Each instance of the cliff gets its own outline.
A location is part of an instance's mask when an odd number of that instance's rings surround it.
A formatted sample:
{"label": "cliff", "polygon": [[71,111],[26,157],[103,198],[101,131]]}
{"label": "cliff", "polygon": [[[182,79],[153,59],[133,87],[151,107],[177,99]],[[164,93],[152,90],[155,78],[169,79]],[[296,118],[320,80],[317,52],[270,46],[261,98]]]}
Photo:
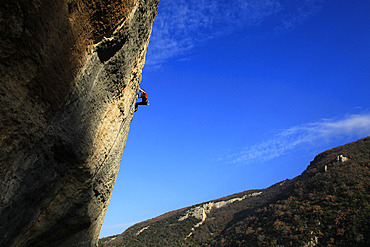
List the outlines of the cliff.
{"label": "cliff", "polygon": [[3,0],[0,4],[0,130],[0,246],[95,246],[97,241],[119,167],[120,161],[134,111],[134,107],[152,26],[157,10],[158,0]]}
{"label": "cliff", "polygon": [[369,208],[370,198],[369,192],[370,182],[370,136],[356,142],[332,149],[318,155],[301,175],[293,179],[280,182],[266,189],[246,191],[223,198],[171,212],[150,220],[135,225],[128,229],[122,234],[106,238],[100,240],[101,246],[230,246],[356,246],[369,246],[370,242]]}

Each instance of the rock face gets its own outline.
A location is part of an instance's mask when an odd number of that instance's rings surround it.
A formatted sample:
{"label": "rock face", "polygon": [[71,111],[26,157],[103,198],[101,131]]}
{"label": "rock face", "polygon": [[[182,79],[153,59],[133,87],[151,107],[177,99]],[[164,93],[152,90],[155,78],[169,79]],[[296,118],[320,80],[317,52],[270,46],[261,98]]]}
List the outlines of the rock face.
{"label": "rock face", "polygon": [[2,0],[0,4],[0,81],[0,246],[96,246],[97,241],[118,171],[120,161],[132,118],[147,47],[159,0]]}

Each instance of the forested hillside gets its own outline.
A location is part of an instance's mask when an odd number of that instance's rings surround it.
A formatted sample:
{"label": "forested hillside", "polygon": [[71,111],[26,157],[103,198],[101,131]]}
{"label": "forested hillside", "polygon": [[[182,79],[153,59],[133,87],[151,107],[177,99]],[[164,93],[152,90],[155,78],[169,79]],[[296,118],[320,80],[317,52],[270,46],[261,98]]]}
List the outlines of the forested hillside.
{"label": "forested hillside", "polygon": [[369,168],[370,160],[370,136],[356,142],[332,149],[318,155],[301,175],[293,179],[283,181],[263,190],[251,190],[172,212],[133,226],[120,235],[110,237],[100,240],[100,246],[316,246],[370,246],[369,226],[370,212],[370,198],[369,194],[370,176]]}

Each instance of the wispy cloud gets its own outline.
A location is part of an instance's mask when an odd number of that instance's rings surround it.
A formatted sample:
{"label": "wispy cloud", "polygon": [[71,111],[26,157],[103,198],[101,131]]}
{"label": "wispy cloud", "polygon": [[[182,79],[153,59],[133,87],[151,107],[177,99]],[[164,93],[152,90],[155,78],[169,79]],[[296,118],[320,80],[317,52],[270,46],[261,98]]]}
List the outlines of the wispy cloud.
{"label": "wispy cloud", "polygon": [[351,115],[342,119],[334,120],[328,120],[328,119],[317,122],[305,124],[280,131],[273,138],[261,143],[243,148],[241,151],[230,155],[226,158],[227,161],[233,163],[251,163],[268,161],[286,154],[301,147],[306,146],[311,147],[321,142],[329,141],[335,138],[345,137],[360,138],[370,135],[370,114],[365,114],[361,115]]}
{"label": "wispy cloud", "polygon": [[182,57],[195,47],[203,45],[212,38],[222,35],[227,35],[234,32],[239,32],[243,29],[250,27],[255,27],[260,25],[270,18],[274,18],[273,30],[293,29],[297,25],[318,11],[321,0],[289,0],[285,1],[273,0],[235,0],[231,1],[225,0],[161,0],[156,20],[153,27],[152,35],[149,47],[146,65],[153,67],[157,66],[173,57]]}
{"label": "wispy cloud", "polygon": [[277,23],[279,23],[275,30],[279,32],[285,30],[292,30],[298,25],[302,23],[320,11],[322,4],[323,0],[303,0],[301,1],[289,1],[285,2],[285,9],[288,10],[283,12],[280,17],[282,19]]}

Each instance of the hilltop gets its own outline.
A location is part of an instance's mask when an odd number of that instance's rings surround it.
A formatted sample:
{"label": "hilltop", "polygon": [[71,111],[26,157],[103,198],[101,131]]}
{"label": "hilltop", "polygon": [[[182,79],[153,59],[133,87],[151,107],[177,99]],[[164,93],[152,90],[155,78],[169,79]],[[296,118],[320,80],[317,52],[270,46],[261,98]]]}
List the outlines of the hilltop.
{"label": "hilltop", "polygon": [[316,156],[303,173],[295,178],[280,182],[268,188],[259,190],[250,190],[171,212],[133,226],[121,234],[101,239],[100,246],[316,246],[370,246],[369,226],[370,210],[369,204],[370,200],[369,192],[370,180],[369,166],[370,162],[370,137],[326,151]]}

